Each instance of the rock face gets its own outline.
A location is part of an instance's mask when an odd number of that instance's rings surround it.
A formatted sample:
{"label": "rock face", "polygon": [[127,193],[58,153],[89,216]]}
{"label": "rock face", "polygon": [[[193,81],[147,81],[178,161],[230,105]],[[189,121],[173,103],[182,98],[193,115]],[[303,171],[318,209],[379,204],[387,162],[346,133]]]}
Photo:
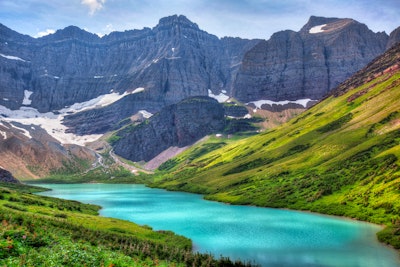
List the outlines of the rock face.
{"label": "rock face", "polygon": [[[270,40],[246,40],[228,37],[220,39],[204,31],[185,17],[176,15],[161,19],[156,27],[112,33],[101,38],[71,25],[51,35],[36,39],[15,32],[0,23],[0,105],[14,110],[23,107],[34,108],[43,113],[58,110],[114,92],[120,95],[131,92],[113,104],[77,113],[65,118],[64,122],[71,132],[81,134],[102,133],[117,129],[125,123],[125,119],[141,110],[156,113],[164,107],[178,102],[189,97],[225,94],[246,102],[263,99],[275,100],[297,100],[303,98],[318,99],[386,49],[389,37],[384,33],[373,33],[364,25],[350,19],[344,19],[312,17],[300,32],[285,31],[274,34]],[[395,31],[389,42],[398,41],[398,35]]]}
{"label": "rock face", "polygon": [[377,56],[385,51],[388,41],[388,36],[384,33],[373,33],[365,25],[350,19],[311,17],[307,24],[298,32],[288,30],[276,33],[267,41],[262,41],[245,55],[234,86],[233,96],[242,101],[246,102],[264,99],[276,101],[306,99],[320,99],[333,88],[364,66]]}
{"label": "rock face", "polygon": [[87,166],[96,160],[96,155],[90,150],[84,147],[75,145],[61,145],[58,141],[53,138],[44,130],[36,126],[30,125],[29,126],[13,122],[7,122],[0,120],[0,166],[6,166],[7,169],[12,172],[14,176],[21,180],[42,177],[48,175],[52,172],[57,172],[61,171],[65,173],[84,170]]}
{"label": "rock face", "polygon": [[21,183],[15,178],[14,178],[12,174],[8,171],[0,167],[0,182],[15,183]]}
{"label": "rock face", "polygon": [[389,37],[389,40],[387,45],[387,49],[389,49],[395,45],[396,43],[400,42],[400,27],[397,28],[393,31],[392,32]]}
{"label": "rock face", "polygon": [[0,24],[0,96],[0,105],[15,109],[24,104],[24,90],[32,92],[29,98],[31,106],[42,112],[57,110],[76,103],[87,101],[112,90],[121,93],[138,88],[145,88],[141,95],[130,99],[132,103],[144,101],[154,104],[149,108],[157,106],[159,111],[162,105],[175,103],[189,96],[208,95],[208,89],[217,92],[223,89],[229,91],[237,67],[231,67],[239,64],[244,53],[258,42],[258,40],[244,40],[237,38],[219,38],[204,31],[185,17],[177,15],[161,19],[157,27],[121,32],[114,32],[102,38],[73,26],[58,31],[54,34],[36,39],[18,34]]}
{"label": "rock face", "polygon": [[225,123],[223,107],[214,99],[207,97],[192,97],[184,100],[178,103],[166,107],[146,121],[136,126],[129,126],[118,132],[112,145],[116,154],[133,161],[149,161],[166,149],[172,146],[183,147],[191,144],[203,137],[209,134],[223,130]]}

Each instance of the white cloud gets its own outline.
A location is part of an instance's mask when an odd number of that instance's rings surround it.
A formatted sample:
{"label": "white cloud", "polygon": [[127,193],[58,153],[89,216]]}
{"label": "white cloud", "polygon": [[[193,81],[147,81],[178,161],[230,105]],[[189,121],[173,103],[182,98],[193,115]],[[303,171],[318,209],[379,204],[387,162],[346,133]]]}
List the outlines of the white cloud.
{"label": "white cloud", "polygon": [[82,4],[88,6],[89,10],[89,14],[92,15],[97,11],[103,8],[104,3],[105,5],[106,0],[82,0],[81,3]]}
{"label": "white cloud", "polygon": [[39,38],[50,34],[54,34],[55,32],[55,30],[53,29],[47,29],[44,31],[38,32],[35,37]]}

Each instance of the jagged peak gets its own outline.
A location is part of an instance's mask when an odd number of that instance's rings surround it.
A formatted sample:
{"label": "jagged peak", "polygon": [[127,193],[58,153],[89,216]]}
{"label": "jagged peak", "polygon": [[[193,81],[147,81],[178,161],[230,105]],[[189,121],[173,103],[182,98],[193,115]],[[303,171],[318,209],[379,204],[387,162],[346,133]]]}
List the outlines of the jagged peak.
{"label": "jagged peak", "polygon": [[22,34],[15,31],[11,29],[4,25],[5,24],[0,23],[0,38],[11,39],[23,39],[27,41],[31,41],[33,39],[31,36]]}
{"label": "jagged peak", "polygon": [[186,16],[182,15],[174,15],[166,17],[160,19],[158,25],[154,28],[172,27],[170,26],[178,25],[190,27],[192,27],[196,29],[199,29],[198,25],[189,20]]}
{"label": "jagged peak", "polygon": [[99,36],[95,34],[86,31],[76,26],[67,26],[66,28],[58,30],[53,34],[47,35],[43,37],[39,38],[40,39],[48,39],[46,40],[53,39],[59,40],[68,39],[86,39],[95,40],[99,39]]}
{"label": "jagged peak", "polygon": [[356,23],[360,24],[360,23],[352,19],[346,18],[337,18],[333,17],[329,18],[325,17],[311,16],[308,21],[303,27],[300,31],[302,33],[311,33],[309,34],[318,33],[324,33],[322,32],[328,33],[341,29],[351,24]]}
{"label": "jagged peak", "polygon": [[395,44],[400,42],[400,27],[397,28],[390,33],[389,40],[387,45],[387,49],[388,49],[395,45]]}

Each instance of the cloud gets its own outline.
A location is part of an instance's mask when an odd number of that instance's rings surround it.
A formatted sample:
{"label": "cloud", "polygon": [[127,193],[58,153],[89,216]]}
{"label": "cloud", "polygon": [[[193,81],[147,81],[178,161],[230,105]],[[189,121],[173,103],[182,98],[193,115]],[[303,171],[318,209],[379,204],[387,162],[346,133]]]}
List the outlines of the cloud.
{"label": "cloud", "polygon": [[97,11],[103,8],[104,3],[105,5],[106,0],[82,0],[81,3],[81,4],[86,5],[89,9],[89,14],[92,15]]}
{"label": "cloud", "polygon": [[55,30],[53,29],[46,29],[45,31],[41,31],[36,34],[35,37],[38,38],[51,34],[54,34],[55,32]]}

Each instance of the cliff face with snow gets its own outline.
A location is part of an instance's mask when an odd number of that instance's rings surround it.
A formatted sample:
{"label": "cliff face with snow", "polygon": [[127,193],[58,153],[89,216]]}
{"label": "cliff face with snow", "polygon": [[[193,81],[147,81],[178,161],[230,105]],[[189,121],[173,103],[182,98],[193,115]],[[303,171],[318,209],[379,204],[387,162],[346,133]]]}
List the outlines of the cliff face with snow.
{"label": "cliff face with snow", "polygon": [[[308,98],[316,100],[320,99],[341,82],[363,67],[376,57],[385,51],[388,43],[388,35],[384,33],[375,33],[370,30],[366,26],[351,19],[346,19],[311,17],[307,24],[298,32],[288,30],[276,33],[267,41],[263,41],[247,52],[235,81],[233,96],[244,102],[255,101],[262,99],[275,101],[304,99]],[[393,36],[391,43],[395,37]]]}
{"label": "cliff face with snow", "polygon": [[[116,130],[130,123],[133,115],[147,118],[166,107],[163,112],[172,112],[171,107],[182,100],[196,96],[210,96],[222,102],[233,96],[256,110],[260,108],[275,112],[290,108],[305,108],[313,100],[318,100],[337,85],[400,39],[399,28],[389,36],[384,33],[373,33],[364,25],[350,19],[321,18],[313,17],[299,32],[285,31],[274,34],[270,40],[246,40],[226,37],[221,39],[204,31],[184,16],[172,16],[161,19],[155,28],[112,33],[102,38],[73,26],[68,27],[53,34],[37,39],[18,33],[0,24],[0,164],[11,164],[10,171],[23,170],[16,177],[36,177],[62,167],[62,162],[72,162],[78,158],[90,161],[95,161],[97,156],[86,150],[79,150],[84,144],[95,140],[108,131]],[[187,120],[183,119],[186,128],[199,130],[192,132],[179,131],[179,141],[174,140],[174,124],[158,122],[167,135],[167,139],[153,132],[152,139],[146,140],[141,134],[123,137],[138,145],[132,136],[142,139],[139,148],[129,146],[132,151],[127,151],[125,144],[115,148],[131,159],[134,150],[148,159],[145,149],[157,154],[162,140],[171,145],[182,145],[188,143],[181,140],[194,140],[211,132],[195,125],[210,122],[194,116],[203,112],[195,107],[211,108],[211,104],[185,108],[185,112],[197,112]],[[33,171],[31,166],[44,166],[43,169]],[[213,108],[210,112],[216,112],[219,108]],[[158,126],[153,122],[153,131]]]}
{"label": "cliff face with snow", "polygon": [[[202,30],[184,16],[172,16],[161,19],[157,27],[121,32],[115,32],[101,38],[71,25],[51,35],[36,39],[15,32],[0,24],[0,106],[13,110],[25,107],[34,109],[41,113],[57,111],[110,94],[118,94],[122,97],[109,106],[101,105],[94,109],[65,117],[64,121],[70,131],[80,134],[100,134],[120,127],[120,121],[142,110],[154,113],[169,105],[191,96],[212,96],[222,101],[231,96],[245,102],[262,100],[283,101],[305,99],[318,100],[338,84],[386,49],[389,37],[383,33],[373,33],[364,25],[349,19],[332,19],[312,17],[300,32],[285,31],[274,34],[270,40],[245,40],[238,38],[218,38]],[[390,44],[398,40],[398,34],[393,33]]]}
{"label": "cliff face with snow", "polygon": [[112,144],[116,153],[125,158],[135,161],[148,161],[152,159],[160,153],[172,146],[183,147],[192,144],[206,135],[222,131],[225,125],[224,110],[222,106],[214,99],[207,97],[192,97],[184,100],[176,104],[165,107],[158,113],[151,117],[148,121],[135,126],[129,126],[116,133],[116,141]]}
{"label": "cliff face with snow", "polygon": [[[78,102],[83,102],[111,92],[125,93],[140,88],[144,88],[140,96],[131,98],[132,102],[148,101],[160,105],[175,103],[187,97],[199,95],[207,95],[209,89],[216,92],[223,90],[229,91],[237,68],[233,67],[239,64],[244,53],[258,42],[257,40],[244,40],[236,38],[228,38],[220,39],[199,29],[197,25],[183,16],[174,16],[161,19],[158,25],[152,29],[135,30],[122,32],[115,32],[102,38],[73,26],[58,31],[54,34],[36,39],[21,35],[0,24],[0,105],[14,109],[24,105],[28,105],[42,112],[58,110]],[[29,104],[23,101],[29,93]]]}

